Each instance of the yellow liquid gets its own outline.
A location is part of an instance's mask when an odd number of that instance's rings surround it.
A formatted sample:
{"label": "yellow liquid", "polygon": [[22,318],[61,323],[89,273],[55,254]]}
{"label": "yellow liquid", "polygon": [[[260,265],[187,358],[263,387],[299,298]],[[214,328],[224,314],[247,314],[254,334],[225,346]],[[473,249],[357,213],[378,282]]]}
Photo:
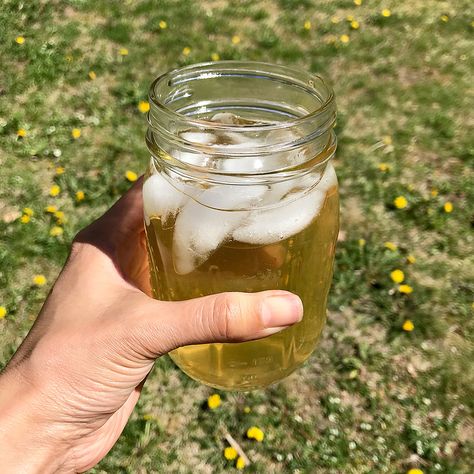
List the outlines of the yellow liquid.
{"label": "yellow liquid", "polygon": [[326,194],[324,203],[316,217],[305,229],[285,240],[267,245],[252,245],[231,240],[223,243],[206,261],[189,273],[181,275],[176,272],[173,264],[172,249],[175,216],[162,223],[160,217],[152,217],[146,227],[152,285],[155,298],[162,300],[182,300],[227,291],[253,292],[271,289],[283,289],[296,293],[301,297],[304,307],[304,316],[301,322],[276,334],[260,340],[241,343],[221,343],[193,345],[176,349],[170,355],[174,361],[187,375],[205,384],[222,389],[247,390],[262,388],[287,376],[306,360],[315,348],[325,323],[327,297],[332,278],[335,249],[339,219],[339,207],[337,187],[333,186]]}

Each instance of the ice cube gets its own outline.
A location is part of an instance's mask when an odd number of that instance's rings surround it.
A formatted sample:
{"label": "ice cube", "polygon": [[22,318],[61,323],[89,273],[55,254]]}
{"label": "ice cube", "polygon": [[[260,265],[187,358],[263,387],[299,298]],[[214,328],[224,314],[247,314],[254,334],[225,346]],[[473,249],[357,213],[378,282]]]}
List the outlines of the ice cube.
{"label": "ice cube", "polygon": [[177,217],[174,230],[173,245],[173,258],[175,269],[178,274],[188,274],[204,262],[214,250],[218,248],[226,238],[229,238],[233,231],[239,227],[249,213],[246,209],[260,201],[267,188],[266,186],[230,185],[217,185],[204,191],[199,197],[199,202],[193,199],[188,200]]}
{"label": "ice cube", "polygon": [[[277,207],[264,210],[253,210],[249,215],[245,223],[234,230],[231,237],[237,241],[245,243],[264,245],[284,240],[306,228],[318,214],[324,202],[327,190],[338,183],[333,167],[329,163],[319,183],[307,193],[299,191],[289,196],[286,203]],[[279,192],[285,191],[283,185]]]}
{"label": "ice cube", "polygon": [[205,132],[188,131],[180,133],[180,137],[189,142],[204,145],[211,145],[216,142],[217,138],[214,134]]}
{"label": "ice cube", "polygon": [[150,218],[154,216],[161,218],[164,223],[170,216],[176,214],[178,210],[189,197],[172,186],[166,178],[159,173],[155,173],[144,182],[142,191],[144,207],[144,214],[147,225],[150,223]]}

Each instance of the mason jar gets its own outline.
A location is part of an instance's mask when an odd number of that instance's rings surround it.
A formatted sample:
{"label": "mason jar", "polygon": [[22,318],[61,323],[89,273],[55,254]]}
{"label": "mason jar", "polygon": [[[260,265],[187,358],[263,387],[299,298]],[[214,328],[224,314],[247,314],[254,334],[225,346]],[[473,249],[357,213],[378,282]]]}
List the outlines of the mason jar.
{"label": "mason jar", "polygon": [[336,147],[336,138],[333,130],[336,114],[335,98],[332,89],[318,76],[283,66],[257,62],[225,61],[192,65],[171,71],[157,78],[151,85],[149,123],[146,140],[151,156],[143,187],[145,224],[154,297],[161,300],[183,300],[226,291],[254,292],[271,289],[284,289],[299,295],[305,308],[302,321],[274,335],[250,342],[191,345],[176,349],[170,355],[176,364],[189,376],[205,384],[222,389],[247,390],[264,387],[287,376],[306,360],[315,348],[325,322],[327,298],[332,279],[334,255],[339,222],[338,185],[332,162]]}

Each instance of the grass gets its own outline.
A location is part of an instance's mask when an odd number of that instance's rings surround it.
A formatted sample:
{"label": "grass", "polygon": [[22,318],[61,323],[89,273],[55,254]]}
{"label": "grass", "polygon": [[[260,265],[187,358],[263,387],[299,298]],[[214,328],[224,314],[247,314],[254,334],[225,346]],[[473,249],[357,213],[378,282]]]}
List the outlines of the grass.
{"label": "grass", "polygon": [[[6,307],[6,316],[0,322],[0,363],[3,367],[28,330],[67,255],[70,240],[78,230],[100,214],[129,186],[123,174],[129,169],[138,173],[146,169],[145,116],[136,109],[152,79],[169,68],[206,60],[216,53],[223,59],[252,59],[292,65],[327,76],[334,85],[339,105],[337,171],[341,181],[342,225],[329,311],[329,322],[318,350],[304,366],[285,381],[267,390],[243,394],[222,393],[223,404],[213,412],[202,408],[211,390],[185,377],[166,357],[157,362],[136,410],[116,446],[92,473],[182,472],[228,472],[234,468],[223,456],[224,442],[220,427],[225,425],[254,462],[246,472],[339,473],[405,472],[413,466],[430,473],[470,473],[474,471],[473,332],[474,271],[472,217],[474,197],[471,78],[474,11],[470,1],[364,1],[360,7],[349,1],[209,1],[169,0],[132,2],[79,0],[33,1],[6,0],[0,12],[1,49],[0,98],[0,306]],[[58,219],[43,210],[48,203],[65,212],[64,233],[54,238],[49,232]],[[389,273],[401,268],[414,293],[400,294]],[[262,444],[247,439],[244,432],[255,424],[266,433]],[[34,274],[44,274],[48,283],[40,288],[32,283]],[[28,224],[20,222],[25,206],[35,211]],[[392,202],[401,195],[409,201],[405,209],[397,209]],[[53,183],[62,189],[57,197],[48,195]],[[401,327],[408,318],[415,328],[409,333]],[[350,14],[360,23],[359,29],[351,29]],[[72,138],[73,127],[82,130],[79,139]],[[382,8],[391,8],[391,17],[381,16]],[[76,191],[84,191],[85,200],[76,201]],[[444,211],[447,201],[453,204],[452,212]],[[397,245],[392,251],[385,246],[386,241]],[[14,40],[19,36],[26,38],[22,45]]]}

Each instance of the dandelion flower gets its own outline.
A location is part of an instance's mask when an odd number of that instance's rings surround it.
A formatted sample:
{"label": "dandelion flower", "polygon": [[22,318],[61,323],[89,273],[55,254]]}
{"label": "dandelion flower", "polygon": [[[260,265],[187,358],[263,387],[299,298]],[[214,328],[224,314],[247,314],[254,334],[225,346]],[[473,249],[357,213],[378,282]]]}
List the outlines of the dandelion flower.
{"label": "dandelion flower", "polygon": [[403,294],[410,294],[413,292],[413,288],[409,285],[405,284],[398,286],[398,291]]}
{"label": "dandelion flower", "polygon": [[65,222],[66,220],[64,212],[59,210],[54,213],[54,216],[57,220],[58,224],[61,224]]}
{"label": "dandelion flower", "polygon": [[391,16],[391,10],[389,9],[383,9],[381,13],[383,17],[386,17],[387,18]]}
{"label": "dandelion flower", "polygon": [[397,249],[397,245],[395,243],[388,241],[384,243],[384,247],[392,251],[398,250]]}
{"label": "dandelion flower", "polygon": [[240,43],[241,42],[241,38],[237,35],[233,35],[235,36],[232,36],[231,40],[232,44],[236,45]]}
{"label": "dandelion flower", "polygon": [[38,286],[39,287],[44,286],[47,282],[46,277],[42,274],[36,274],[38,275],[34,275],[32,280],[34,285]]}
{"label": "dandelion flower", "polygon": [[247,437],[250,439],[254,439],[259,442],[262,442],[264,438],[264,434],[262,430],[255,426],[251,426],[247,431]]}
{"label": "dandelion flower", "polygon": [[211,60],[214,61],[219,61],[220,59],[220,57],[218,53],[212,53],[211,56]]}
{"label": "dandelion flower", "polygon": [[414,264],[416,262],[416,258],[412,255],[410,255],[412,254],[408,255],[406,259],[408,264]]}
{"label": "dandelion flower", "polygon": [[45,208],[45,212],[49,213],[53,213],[53,214],[57,211],[57,207],[54,205],[49,205]]}
{"label": "dandelion flower", "polygon": [[58,237],[62,235],[64,231],[62,227],[57,226],[53,226],[50,230],[50,236],[54,237]]}
{"label": "dandelion flower", "polygon": [[246,413],[247,414],[251,412],[251,410],[249,406],[245,406],[243,410],[245,414]]}
{"label": "dandelion flower", "polygon": [[77,139],[80,138],[81,134],[81,130],[77,128],[73,128],[71,132],[71,135],[73,139]]}
{"label": "dandelion flower", "polygon": [[26,39],[22,36],[18,36],[15,38],[15,42],[20,45],[24,44],[25,40]]}
{"label": "dandelion flower", "polygon": [[392,145],[393,141],[391,136],[389,135],[387,135],[383,137],[382,140],[384,144],[385,145],[390,146],[388,145]]}
{"label": "dandelion flower", "polygon": [[55,197],[61,192],[61,189],[59,185],[55,184],[51,186],[49,193],[50,196]]}
{"label": "dandelion flower", "polygon": [[354,0],[354,4],[357,6],[361,6],[362,4],[362,0]]}
{"label": "dandelion flower", "polygon": [[65,172],[65,168],[61,166],[57,167],[56,167],[55,171],[57,175],[60,175],[64,173]]}
{"label": "dandelion flower", "polygon": [[191,48],[186,46],[186,47],[183,48],[182,53],[184,56],[188,56],[191,52]]}
{"label": "dandelion flower", "polygon": [[238,454],[235,448],[228,446],[230,447],[226,447],[224,451],[224,457],[228,460],[232,460],[236,459]]}
{"label": "dandelion flower", "polygon": [[394,200],[394,204],[397,209],[403,209],[407,207],[408,203],[407,199],[403,196],[399,196]]}
{"label": "dandelion flower", "polygon": [[439,191],[438,190],[433,188],[430,192],[431,196],[433,197],[437,197],[439,193]]}
{"label": "dandelion flower", "polygon": [[346,18],[347,21],[350,22],[354,21],[354,16],[352,15],[347,15]]}
{"label": "dandelion flower", "polygon": [[95,80],[97,76],[95,72],[93,71],[89,71],[88,76],[91,80]]}
{"label": "dandelion flower", "polygon": [[359,239],[358,242],[359,247],[364,247],[366,244],[366,240],[364,239]]}
{"label": "dandelion flower", "polygon": [[209,409],[213,410],[219,407],[221,403],[221,398],[219,394],[213,394],[208,397],[207,404],[209,408]]}
{"label": "dandelion flower", "polygon": [[138,110],[142,113],[147,113],[150,109],[150,105],[148,101],[140,101],[138,105]]}
{"label": "dandelion flower", "polygon": [[148,421],[149,421],[153,419],[153,415],[151,414],[147,414],[143,415],[143,420]]}
{"label": "dandelion flower", "polygon": [[446,202],[443,207],[445,212],[447,213],[451,213],[453,210],[453,204],[450,202]]}
{"label": "dandelion flower", "polygon": [[391,279],[396,283],[401,283],[403,282],[405,277],[403,271],[399,269],[395,269],[397,270],[393,270],[390,274]]}
{"label": "dandelion flower", "polygon": [[349,43],[350,39],[349,35],[345,34],[344,34],[340,36],[340,41],[344,44],[345,44]]}
{"label": "dandelion flower", "polygon": [[168,26],[166,21],[164,20],[160,20],[159,24],[159,28],[162,29],[166,29],[167,27]]}
{"label": "dandelion flower", "polygon": [[440,16],[440,20],[443,22],[448,22],[449,18],[448,15],[444,14]]}
{"label": "dandelion flower", "polygon": [[351,28],[355,30],[359,29],[360,25],[358,21],[356,20],[352,20],[350,24]]}
{"label": "dandelion flower", "polygon": [[239,470],[243,470],[245,466],[245,461],[243,457],[239,456],[236,463],[236,468]]}
{"label": "dandelion flower", "polygon": [[28,216],[32,217],[34,215],[34,211],[30,208],[29,207],[25,207],[23,210],[23,213]]}
{"label": "dandelion flower", "polygon": [[26,137],[27,133],[27,131],[25,129],[21,128],[19,130],[18,128],[17,135],[18,137],[22,138]]}
{"label": "dandelion flower", "polygon": [[311,21],[308,20],[304,22],[304,29],[306,30],[310,30],[312,26]]}
{"label": "dandelion flower", "polygon": [[29,220],[31,219],[29,215],[24,214],[24,215],[21,216],[20,221],[21,223],[25,224],[31,221]]}
{"label": "dandelion flower", "polygon": [[340,22],[340,21],[339,17],[335,15],[336,16],[332,16],[331,19],[331,23],[336,24]]}
{"label": "dandelion flower", "polygon": [[[412,321],[410,320],[406,320],[403,324],[402,326],[403,330],[409,332],[413,331],[414,327],[414,325]],[[413,471],[414,470],[410,470],[409,472]]]}
{"label": "dandelion flower", "polygon": [[134,172],[130,170],[127,170],[125,173],[125,177],[128,181],[133,182],[134,182],[138,179],[138,175]]}
{"label": "dandelion flower", "polygon": [[128,49],[126,48],[120,48],[119,51],[119,55],[123,56],[127,56],[129,53]]}
{"label": "dandelion flower", "polygon": [[0,319],[6,318],[5,317],[7,313],[6,307],[2,306],[0,306]]}
{"label": "dandelion flower", "polygon": [[387,163],[380,163],[378,164],[378,168],[381,172],[385,172],[389,171],[390,167]]}
{"label": "dandelion flower", "polygon": [[80,190],[78,191],[77,191],[75,195],[76,199],[76,201],[80,202],[81,201],[85,199],[85,195],[84,191]]}

